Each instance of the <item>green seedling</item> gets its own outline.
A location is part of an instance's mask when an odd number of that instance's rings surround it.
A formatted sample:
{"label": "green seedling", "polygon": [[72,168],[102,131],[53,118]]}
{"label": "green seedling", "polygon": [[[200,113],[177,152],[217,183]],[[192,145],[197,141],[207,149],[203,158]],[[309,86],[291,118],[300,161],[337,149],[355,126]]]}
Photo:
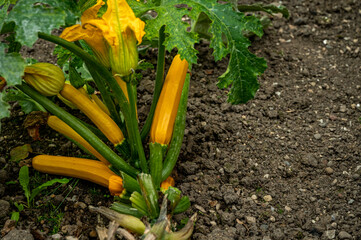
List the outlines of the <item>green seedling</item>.
{"label": "green seedling", "polygon": [[13,211],[11,214],[11,220],[13,220],[17,223],[19,220],[20,216],[20,212],[24,210],[24,206],[23,204],[19,204],[16,202],[14,202],[14,206],[19,210],[17,211]]}
{"label": "green seedling", "polygon": [[25,196],[27,199],[27,207],[30,207],[34,200],[37,195],[48,187],[53,185],[57,183],[65,184],[69,182],[69,179],[65,178],[61,179],[54,179],[46,182],[39,186],[34,189],[31,190],[29,184],[30,180],[29,175],[29,168],[26,166],[22,166],[19,172],[19,182],[22,187],[24,191]]}

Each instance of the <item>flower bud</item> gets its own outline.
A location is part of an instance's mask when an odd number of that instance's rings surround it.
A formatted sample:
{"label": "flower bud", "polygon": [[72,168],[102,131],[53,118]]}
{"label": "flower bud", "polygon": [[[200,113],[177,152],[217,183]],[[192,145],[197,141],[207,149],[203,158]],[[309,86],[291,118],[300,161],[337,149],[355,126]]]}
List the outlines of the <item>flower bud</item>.
{"label": "flower bud", "polygon": [[45,96],[55,96],[61,91],[63,87],[65,82],[65,78],[62,70],[58,67],[52,64],[48,63],[36,63],[26,67],[24,73],[24,77],[25,82],[32,86],[36,90],[40,93]]}
{"label": "flower bud", "polygon": [[109,54],[110,58],[110,65],[113,72],[122,77],[130,75],[133,72],[131,71],[136,69],[138,65],[138,59],[137,40],[132,30],[128,28],[124,33],[120,33],[119,39],[119,43],[113,45],[111,49]]}

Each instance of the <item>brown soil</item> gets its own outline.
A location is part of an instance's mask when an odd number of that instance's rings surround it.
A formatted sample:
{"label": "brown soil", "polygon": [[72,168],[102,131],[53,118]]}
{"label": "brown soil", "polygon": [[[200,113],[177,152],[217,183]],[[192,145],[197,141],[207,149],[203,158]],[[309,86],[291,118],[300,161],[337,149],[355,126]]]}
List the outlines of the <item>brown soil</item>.
{"label": "brown soil", "polygon": [[[255,99],[243,105],[232,106],[226,102],[226,92],[216,88],[217,77],[225,71],[226,61],[214,63],[210,50],[203,44],[199,45],[199,63],[193,66],[186,132],[181,155],[174,174],[177,185],[191,199],[192,207],[187,212],[176,217],[178,221],[199,212],[193,239],[309,239],[361,239],[361,122],[361,91],[360,42],[361,2],[356,0],[338,1],[302,1],[292,0],[284,3],[293,15],[288,21],[274,16],[273,26],[266,30],[263,39],[254,39],[252,51],[268,60],[268,68],[260,80],[261,86]],[[112,201],[106,190],[88,182],[72,180],[65,188],[51,188],[38,197],[34,207],[21,212],[17,229],[30,229],[32,234],[37,238],[58,234],[86,239],[93,237],[95,226],[103,224],[103,220],[87,210],[87,205],[98,205],[109,206]],[[2,169],[0,176],[0,197],[12,205],[0,221],[0,229],[15,209],[13,202],[21,202],[25,200],[21,187],[17,184],[5,184],[17,179],[19,165],[9,161],[9,153],[12,148],[28,143],[32,146],[34,154],[46,153],[68,156],[82,156],[82,152],[61,136],[47,129],[42,129],[42,141],[32,141],[22,126],[25,116],[14,106],[11,118],[3,120],[0,141],[0,157]],[[145,77],[139,88],[140,120],[148,110],[153,89],[153,75]],[[33,50],[25,50],[25,53],[48,60],[54,59],[49,55],[51,46],[40,42]],[[45,182],[47,175],[31,171],[36,181]],[[38,47],[42,51],[40,57]]]}

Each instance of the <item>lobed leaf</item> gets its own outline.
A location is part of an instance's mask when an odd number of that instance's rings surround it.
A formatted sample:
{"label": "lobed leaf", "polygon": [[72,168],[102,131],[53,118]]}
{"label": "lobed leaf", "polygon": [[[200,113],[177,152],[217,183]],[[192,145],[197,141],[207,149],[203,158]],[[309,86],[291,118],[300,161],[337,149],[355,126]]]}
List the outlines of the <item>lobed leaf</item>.
{"label": "lobed leaf", "polygon": [[78,17],[77,5],[73,1],[69,0],[55,1],[57,0],[19,0],[4,20],[7,22],[15,21],[16,27],[16,38],[20,43],[31,47],[38,38],[38,33],[42,32],[50,34],[53,29],[56,29],[62,26],[75,24],[76,20]]}
{"label": "lobed leaf", "polygon": [[5,50],[5,44],[0,43],[0,75],[5,78],[6,81],[8,86],[13,86],[19,84],[21,84],[22,78],[24,71],[26,65],[23,58],[17,53],[12,53],[4,54]]}

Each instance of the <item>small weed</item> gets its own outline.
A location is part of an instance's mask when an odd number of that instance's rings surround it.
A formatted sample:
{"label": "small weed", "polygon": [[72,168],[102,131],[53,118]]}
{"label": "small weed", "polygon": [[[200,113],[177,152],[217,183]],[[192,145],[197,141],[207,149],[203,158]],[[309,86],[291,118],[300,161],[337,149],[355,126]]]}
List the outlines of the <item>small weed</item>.
{"label": "small weed", "polygon": [[27,207],[31,207],[35,198],[40,192],[44,190],[49,186],[51,186],[57,183],[65,184],[69,182],[69,179],[65,178],[61,179],[54,179],[46,182],[35,188],[31,190],[30,187],[29,168],[26,166],[22,166],[19,172],[19,182],[22,187],[24,191],[24,193],[27,199]]}
{"label": "small weed", "polygon": [[52,208],[55,209],[55,210],[51,211],[49,212],[51,213],[46,213],[45,215],[38,217],[38,221],[41,222],[45,222],[49,225],[50,229],[50,233],[53,234],[58,233],[60,230],[62,220],[64,216],[64,214],[65,213],[56,211],[57,210],[56,209],[54,205],[52,205]]}
{"label": "small weed", "polygon": [[284,213],[284,209],[278,204],[276,206],[276,212],[279,214],[283,214]]}
{"label": "small weed", "polygon": [[23,204],[19,204],[16,202],[14,202],[14,206],[19,210],[17,211],[13,211],[11,214],[11,220],[13,220],[17,223],[19,220],[20,216],[20,212],[24,210],[24,206]]}

